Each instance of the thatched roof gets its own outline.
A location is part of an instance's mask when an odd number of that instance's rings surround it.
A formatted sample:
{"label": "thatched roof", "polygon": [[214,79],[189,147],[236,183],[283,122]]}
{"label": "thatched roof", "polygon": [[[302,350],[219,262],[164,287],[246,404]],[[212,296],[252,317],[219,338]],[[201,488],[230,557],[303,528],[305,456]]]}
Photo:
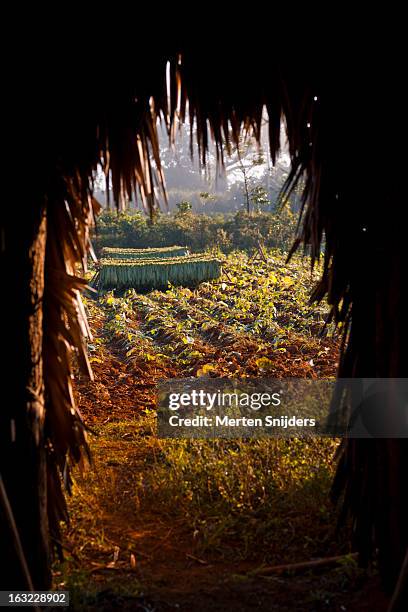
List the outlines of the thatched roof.
{"label": "thatched roof", "polygon": [[[84,369],[88,369],[82,337],[86,325],[78,304],[81,281],[73,277],[75,262],[84,262],[92,209],[92,177],[99,163],[111,177],[115,201],[136,192],[149,212],[166,196],[158,146],[157,120],[165,121],[171,141],[176,135],[177,121],[187,119],[198,128],[192,142],[204,165],[210,139],[215,142],[220,164],[231,143],[237,144],[242,131],[252,132],[259,140],[262,114],[265,106],[269,117],[269,145],[273,160],[279,152],[281,118],[285,121],[292,166],[285,193],[304,179],[302,220],[296,245],[309,244],[313,258],[319,257],[323,238],[325,242],[323,277],[313,297],[320,299],[327,295],[337,321],[346,322],[347,345],[339,371],[342,376],[407,376],[408,361],[405,356],[407,329],[405,316],[402,227],[398,215],[404,187],[398,167],[393,174],[388,165],[382,166],[383,155],[398,141],[394,120],[392,133],[387,127],[394,117],[404,117],[391,67],[378,64],[368,55],[327,58],[325,50],[304,46],[293,60],[288,51],[270,53],[269,43],[220,53],[208,44],[199,48],[174,41],[167,47],[137,48],[128,43],[120,52],[120,62],[96,49],[89,61],[78,61],[69,54],[59,64],[58,73],[39,74],[33,65],[34,90],[25,111],[26,140],[31,146],[29,181],[36,194],[47,198],[49,233],[47,248],[47,291],[45,325],[49,331],[46,347],[46,383],[48,391],[48,432],[61,469],[65,469],[66,452],[74,462],[80,459],[79,446],[87,447],[77,417],[70,411],[71,395],[69,346],[78,347]],[[350,493],[350,502],[357,521],[367,520],[377,534],[375,544],[385,536],[384,513],[389,517],[387,502],[373,485],[362,486],[361,476]],[[371,550],[372,530],[367,528],[360,537],[360,549]],[[406,460],[406,448],[382,449],[386,462],[394,451]],[[392,551],[397,561],[408,538],[404,535],[400,549]],[[56,291],[55,277],[62,274],[65,284]],[[349,475],[356,468],[352,461],[344,460]],[[375,498],[376,510],[372,512],[366,505]],[[60,355],[59,370],[54,369]]]}

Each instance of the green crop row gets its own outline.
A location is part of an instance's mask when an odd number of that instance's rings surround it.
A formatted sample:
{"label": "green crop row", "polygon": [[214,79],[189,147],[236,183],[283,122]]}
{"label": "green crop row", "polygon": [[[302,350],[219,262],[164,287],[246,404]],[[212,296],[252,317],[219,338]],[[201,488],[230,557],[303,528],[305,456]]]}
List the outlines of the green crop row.
{"label": "green crop row", "polygon": [[99,282],[99,288],[104,289],[115,288],[119,289],[130,288],[166,288],[169,282],[173,285],[195,285],[201,282],[218,278],[221,273],[221,262],[215,258],[203,255],[193,255],[182,258],[175,257],[166,259],[137,261],[105,259],[101,261],[101,266]]}
{"label": "green crop row", "polygon": [[149,259],[175,257],[179,257],[188,255],[189,251],[187,247],[175,246],[170,247],[154,248],[141,249],[127,248],[104,247],[102,250],[102,257],[113,259]]}
{"label": "green crop row", "polygon": [[173,256],[163,257],[159,258],[153,257],[141,259],[133,259],[125,257],[119,258],[105,257],[100,260],[101,265],[122,265],[141,266],[149,264],[150,265],[159,265],[163,263],[180,263],[190,261],[190,262],[204,260],[214,259],[215,258],[207,253],[194,253],[194,254],[183,256],[185,257]]}

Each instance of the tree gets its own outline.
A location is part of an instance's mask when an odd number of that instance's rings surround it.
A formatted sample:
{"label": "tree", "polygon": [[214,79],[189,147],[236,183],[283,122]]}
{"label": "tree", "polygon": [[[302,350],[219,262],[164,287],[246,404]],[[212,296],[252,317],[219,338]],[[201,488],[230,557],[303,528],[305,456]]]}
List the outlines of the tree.
{"label": "tree", "polygon": [[204,206],[206,203],[210,202],[214,202],[218,199],[217,198],[216,196],[211,194],[208,192],[200,192],[199,194],[199,198],[202,205]]}
{"label": "tree", "polygon": [[249,196],[255,210],[258,212],[270,205],[270,202],[268,194],[265,188],[260,185],[256,185],[250,189]]}
{"label": "tree", "polygon": [[178,215],[183,215],[191,211],[192,209],[192,205],[190,202],[186,201],[181,201],[176,205],[178,210]]}
{"label": "tree", "polygon": [[[259,146],[258,153],[249,158],[244,156],[244,155],[252,144],[251,140],[245,141],[241,139],[236,151],[238,157],[239,169],[242,174],[244,185],[243,189],[244,193],[246,209],[248,214],[251,212],[251,202],[259,206],[267,195],[266,190],[259,186],[253,185],[253,170],[265,163],[261,148]],[[262,194],[260,190],[263,190]]]}

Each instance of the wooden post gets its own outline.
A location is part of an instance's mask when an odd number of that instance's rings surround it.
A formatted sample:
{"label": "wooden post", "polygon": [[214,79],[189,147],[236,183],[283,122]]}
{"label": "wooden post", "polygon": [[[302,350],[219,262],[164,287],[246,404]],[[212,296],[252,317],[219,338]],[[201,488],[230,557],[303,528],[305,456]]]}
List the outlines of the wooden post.
{"label": "wooden post", "polygon": [[[17,209],[11,207],[1,233],[1,257],[4,267],[1,325],[3,329],[1,349],[4,365],[2,371],[4,378],[2,387],[3,399],[0,415],[0,473],[34,589],[48,589],[51,583],[48,536],[46,478],[46,461],[43,435],[44,413],[44,387],[42,363],[44,267],[46,236],[46,215],[43,201],[36,202],[27,197],[28,202]],[[0,590],[28,590],[27,575],[16,547],[16,541],[5,512],[0,505],[0,531],[1,553]]]}

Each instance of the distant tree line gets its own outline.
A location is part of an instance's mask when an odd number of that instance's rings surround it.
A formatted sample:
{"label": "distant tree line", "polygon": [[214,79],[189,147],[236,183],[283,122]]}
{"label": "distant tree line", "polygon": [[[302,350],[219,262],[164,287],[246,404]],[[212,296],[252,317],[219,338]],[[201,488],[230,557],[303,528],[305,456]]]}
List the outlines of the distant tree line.
{"label": "distant tree line", "polygon": [[297,217],[287,205],[278,211],[272,212],[258,211],[208,215],[193,213],[188,202],[180,202],[176,213],[158,215],[153,221],[140,212],[127,213],[105,212],[98,217],[96,234],[93,241],[97,251],[104,246],[132,247],[139,248],[170,246],[176,244],[188,246],[193,251],[201,251],[216,247],[226,253],[236,249],[251,250],[260,242],[267,247],[275,247],[286,251],[290,248],[295,236]]}

